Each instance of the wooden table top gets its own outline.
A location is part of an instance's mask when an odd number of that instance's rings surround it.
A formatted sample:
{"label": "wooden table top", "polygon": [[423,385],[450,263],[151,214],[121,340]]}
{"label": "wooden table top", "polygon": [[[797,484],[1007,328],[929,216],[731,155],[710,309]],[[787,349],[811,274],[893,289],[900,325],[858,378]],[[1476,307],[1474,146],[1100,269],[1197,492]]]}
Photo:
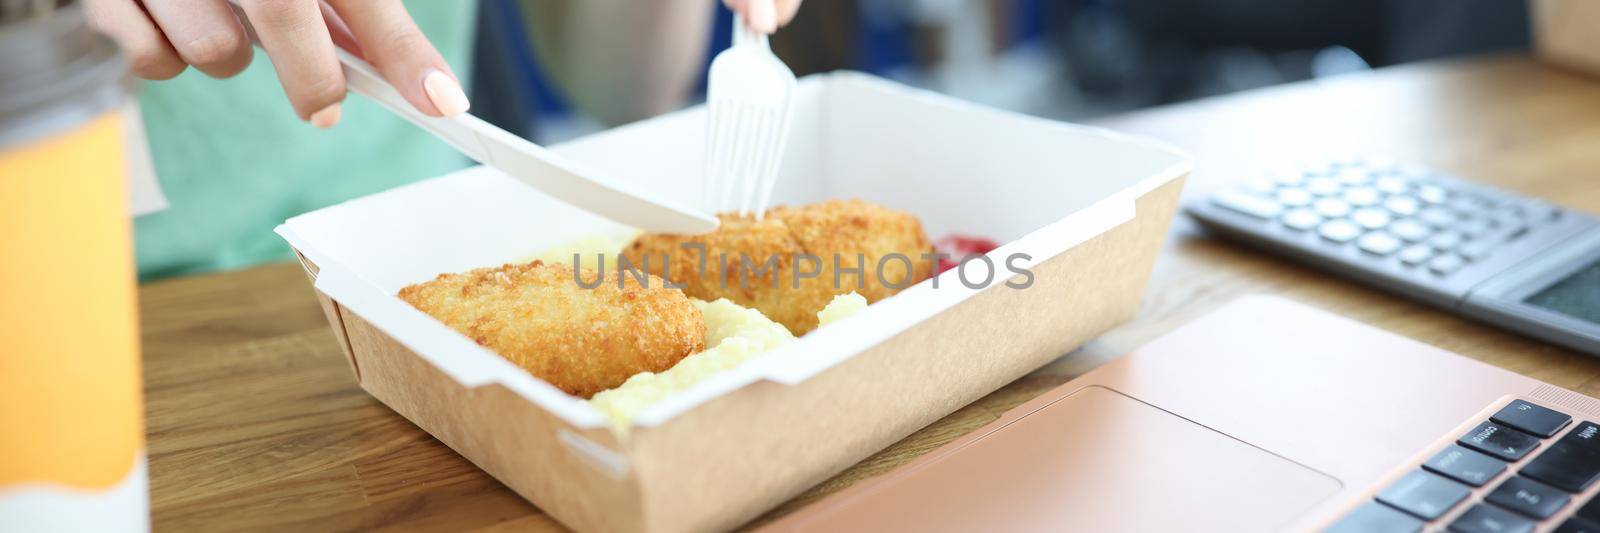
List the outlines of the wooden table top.
{"label": "wooden table top", "polygon": [[[159,530],[308,529],[560,530],[559,524],[358,388],[298,264],[282,263],[229,273],[161,281],[140,287],[153,521]],[[1523,56],[1512,55],[1414,65],[1233,95],[1113,117],[1097,124],[1167,140],[1194,153],[1198,164],[1185,193],[1190,198],[1251,175],[1271,164],[1336,151],[1390,154],[1395,160],[1420,163],[1593,213],[1600,211],[1600,81],[1542,66]],[[924,429],[774,510],[764,520],[787,513],[855,481],[879,474],[995,419],[1000,413],[1245,293],[1274,293],[1297,299],[1418,340],[1592,396],[1600,396],[1600,361],[1483,325],[1290,263],[1206,238],[1180,216],[1158,262],[1141,313],[1130,323]]]}

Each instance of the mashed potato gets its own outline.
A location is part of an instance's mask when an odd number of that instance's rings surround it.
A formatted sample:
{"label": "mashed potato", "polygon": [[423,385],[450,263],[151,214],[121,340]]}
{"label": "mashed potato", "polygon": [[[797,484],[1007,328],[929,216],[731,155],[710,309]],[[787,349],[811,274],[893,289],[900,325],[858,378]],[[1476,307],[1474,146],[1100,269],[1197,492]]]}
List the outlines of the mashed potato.
{"label": "mashed potato", "polygon": [[[594,395],[589,402],[608,417],[617,431],[624,433],[635,415],[651,405],[689,388],[716,373],[732,369],[766,352],[794,341],[795,337],[782,325],[769,319],[756,310],[740,306],[726,299],[711,302],[693,300],[706,320],[707,328],[706,350],[686,357],[671,368],[660,373],[642,372],[631,377],[620,386]],[[817,315],[823,326],[849,317],[867,306],[866,298],[854,292],[836,297]]]}
{"label": "mashed potato", "polygon": [[[794,341],[795,337],[785,326],[772,320],[755,309],[744,307],[725,299],[708,302],[691,298],[693,305],[699,309],[706,323],[705,350],[685,357],[672,367],[659,373],[643,372],[633,375],[618,387],[594,394],[589,401],[591,405],[606,415],[618,432],[625,433],[635,415],[652,405],[675,394],[686,390],[714,374],[732,369],[762,354]],[[598,257],[604,255],[609,276],[613,276],[617,254],[635,238],[635,234],[583,238],[542,252],[527,259],[569,265],[575,254],[581,255],[585,268],[594,268]],[[836,296],[817,314],[820,327],[840,321],[866,308],[869,302],[863,295],[852,292]]]}
{"label": "mashed potato", "polygon": [[598,235],[581,238],[540,252],[526,258],[522,262],[537,260],[547,263],[572,266],[575,254],[581,256],[582,267],[596,270],[603,255],[606,264],[607,276],[613,278],[620,251],[637,237],[638,232],[615,235]]}
{"label": "mashed potato", "polygon": [[859,312],[867,307],[868,303],[865,297],[854,292],[836,296],[817,314],[819,321],[819,326],[825,326],[845,319]]}

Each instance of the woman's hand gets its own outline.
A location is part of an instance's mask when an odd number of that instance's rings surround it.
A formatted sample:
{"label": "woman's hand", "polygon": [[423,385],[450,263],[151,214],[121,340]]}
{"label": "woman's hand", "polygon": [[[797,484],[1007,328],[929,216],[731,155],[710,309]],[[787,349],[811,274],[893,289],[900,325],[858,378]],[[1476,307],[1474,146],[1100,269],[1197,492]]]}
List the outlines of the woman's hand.
{"label": "woman's hand", "polygon": [[421,112],[434,116],[453,116],[466,111],[470,103],[449,66],[415,24],[400,0],[232,0],[135,0],[86,0],[86,13],[91,24],[120,44],[135,75],[154,80],[172,79],[190,65],[212,77],[225,78],[239,73],[250,63],[253,53],[245,19],[271,60],[287,96],[299,117],[323,129],[339,121],[346,85],[334,49],[336,45],[373,63],[393,87]]}
{"label": "woman's hand", "polygon": [[723,0],[724,4],[731,10],[743,17],[746,23],[751,29],[764,34],[774,33],[779,27],[786,25],[793,19],[801,3],[801,0]]}

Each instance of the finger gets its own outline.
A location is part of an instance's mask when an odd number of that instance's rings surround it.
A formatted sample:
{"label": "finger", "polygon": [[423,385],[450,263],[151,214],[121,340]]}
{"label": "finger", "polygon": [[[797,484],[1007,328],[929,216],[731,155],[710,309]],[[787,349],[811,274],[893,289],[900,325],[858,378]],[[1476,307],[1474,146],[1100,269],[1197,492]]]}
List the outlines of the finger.
{"label": "finger", "polygon": [[776,11],[777,25],[780,27],[788,25],[795,17],[803,0],[776,0]]}
{"label": "finger", "polygon": [[213,77],[224,78],[233,76],[248,66],[253,53],[242,26],[230,8],[221,0],[162,0],[145,2],[145,8],[182,60]]}
{"label": "finger", "polygon": [[777,14],[774,0],[746,0],[747,5],[745,11],[746,22],[752,30],[765,34],[771,34],[777,30]]}
{"label": "finger", "polygon": [[459,81],[449,66],[416,25],[400,0],[328,0],[330,4],[346,23],[368,59],[400,94],[421,112],[434,116],[454,116],[466,111],[471,106]]}
{"label": "finger", "polygon": [[187,66],[145,13],[133,0],[87,0],[85,4],[85,15],[90,25],[116,42],[122,51],[131,71],[140,78],[155,80],[169,79],[181,73]]}
{"label": "finger", "polygon": [[366,59],[365,55],[348,26],[333,8],[325,1],[319,1],[321,11],[331,37],[335,45],[362,59]]}
{"label": "finger", "polygon": [[330,35],[316,0],[243,0],[241,4],[251,22],[257,38],[269,57],[288,98],[299,116],[321,128],[330,127],[338,121],[341,113],[341,103],[346,93],[345,81],[338,62]]}

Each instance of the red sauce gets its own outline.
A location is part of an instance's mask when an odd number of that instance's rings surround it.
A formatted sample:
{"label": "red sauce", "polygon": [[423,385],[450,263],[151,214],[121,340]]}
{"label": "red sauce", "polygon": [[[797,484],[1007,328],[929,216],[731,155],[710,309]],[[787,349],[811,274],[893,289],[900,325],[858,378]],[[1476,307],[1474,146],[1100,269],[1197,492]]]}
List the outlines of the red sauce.
{"label": "red sauce", "polygon": [[935,274],[941,273],[955,267],[963,260],[971,256],[985,254],[999,247],[999,243],[987,238],[956,234],[949,234],[934,242],[935,252],[949,255],[949,257],[940,257]]}

